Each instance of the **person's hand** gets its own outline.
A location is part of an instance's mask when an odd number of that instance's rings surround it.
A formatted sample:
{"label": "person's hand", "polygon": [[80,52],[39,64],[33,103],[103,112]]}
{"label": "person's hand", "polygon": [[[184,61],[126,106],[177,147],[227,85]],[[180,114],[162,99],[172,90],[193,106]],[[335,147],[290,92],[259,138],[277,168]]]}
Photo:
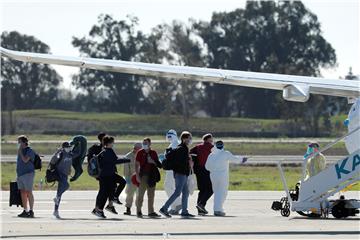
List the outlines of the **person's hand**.
{"label": "person's hand", "polygon": [[192,170],[194,166],[194,162],[191,160],[189,160],[189,165]]}
{"label": "person's hand", "polygon": [[154,164],[156,164],[154,160],[152,158],[148,158],[148,163],[156,165]]}

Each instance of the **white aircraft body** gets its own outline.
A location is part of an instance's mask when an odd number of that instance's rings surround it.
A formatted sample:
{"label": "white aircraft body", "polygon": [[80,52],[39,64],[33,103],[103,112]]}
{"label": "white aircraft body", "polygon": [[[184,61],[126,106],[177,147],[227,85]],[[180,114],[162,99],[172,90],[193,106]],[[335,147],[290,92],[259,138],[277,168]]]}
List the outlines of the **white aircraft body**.
{"label": "white aircraft body", "polygon": [[[324,209],[336,211],[336,217],[341,216],[346,217],[356,212],[360,205],[359,200],[347,201],[345,205],[341,202],[328,202],[327,198],[359,180],[360,164],[360,81],[354,80],[327,79],[323,78],[241,71],[204,68],[185,66],[174,66],[157,64],[89,58],[58,56],[47,54],[24,52],[16,51],[0,48],[1,55],[15,60],[26,62],[71,66],[98,70],[118,72],[139,75],[180,79],[240,86],[259,88],[279,90],[283,91],[283,98],[288,101],[305,102],[309,99],[310,94],[317,94],[342,97],[348,97],[353,103],[348,116],[347,124],[349,133],[344,137],[350,160],[344,159],[339,160],[339,162],[316,175],[316,182],[309,179],[309,181],[302,180],[301,184],[299,200],[294,200],[290,195],[285,181],[282,177],[287,196],[287,200],[283,204],[281,208],[283,216],[288,216],[290,207],[289,202],[291,203],[291,210],[299,212],[307,211],[323,213]],[[281,166],[279,164],[282,175]]]}

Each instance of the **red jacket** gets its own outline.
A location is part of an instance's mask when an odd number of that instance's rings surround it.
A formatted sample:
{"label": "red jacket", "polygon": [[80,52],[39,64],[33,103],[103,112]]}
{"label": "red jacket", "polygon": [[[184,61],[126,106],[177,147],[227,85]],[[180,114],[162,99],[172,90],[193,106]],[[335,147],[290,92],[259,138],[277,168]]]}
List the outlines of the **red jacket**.
{"label": "red jacket", "polygon": [[211,150],[213,147],[214,146],[210,143],[207,142],[199,144],[190,150],[191,155],[192,154],[196,154],[199,164],[200,167],[205,167],[205,166],[207,159],[211,152]]}

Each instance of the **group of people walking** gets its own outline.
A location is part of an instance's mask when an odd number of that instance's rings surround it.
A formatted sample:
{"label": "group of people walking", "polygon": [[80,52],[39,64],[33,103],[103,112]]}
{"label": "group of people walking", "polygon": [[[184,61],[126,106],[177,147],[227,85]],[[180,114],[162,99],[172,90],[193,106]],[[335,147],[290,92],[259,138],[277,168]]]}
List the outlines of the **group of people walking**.
{"label": "group of people walking", "polygon": [[[99,175],[95,178],[99,183],[99,188],[94,209],[92,213],[101,218],[106,218],[104,210],[118,215],[113,203],[121,204],[119,197],[124,189],[126,194],[124,215],[131,215],[135,195],[136,217],[143,218],[142,208],[145,192],[147,193],[148,218],[157,218],[161,216],[154,210],[155,193],[156,185],[161,179],[160,169],[164,160],[172,160],[172,168],[165,171],[164,189],[168,198],[158,212],[168,218],[174,215],[180,215],[185,218],[195,217],[188,210],[189,186],[189,177],[196,176],[197,187],[199,191],[196,206],[198,215],[202,216],[208,214],[206,207],[208,201],[214,193],[214,216],[225,216],[223,205],[227,195],[229,179],[229,162],[234,160],[244,163],[247,158],[235,156],[228,151],[224,150],[224,144],[221,140],[214,143],[212,134],[204,134],[202,142],[192,147],[192,134],[186,131],[182,132],[179,139],[175,130],[169,130],[166,134],[166,140],[170,143],[164,153],[159,154],[151,148],[151,138],[144,138],[142,142],[135,143],[132,149],[123,158],[119,158],[113,149],[115,138],[102,133],[98,134],[99,143],[92,145],[87,151],[87,159],[89,163],[92,158],[96,157],[99,165]],[[34,217],[33,207],[34,201],[32,192],[34,177],[34,170],[33,163],[35,152],[29,147],[27,136],[20,136],[18,140],[19,146],[17,164],[17,181],[21,194],[24,211],[18,217]],[[63,193],[69,188],[68,178],[71,172],[71,165],[77,170],[75,174],[77,179],[81,174],[83,169],[73,165],[73,142],[64,142],[59,150],[55,153],[50,162],[50,166],[58,171],[58,186],[54,202],[54,216],[60,219],[59,208]],[[123,178],[117,171],[117,164],[123,164],[124,171]]]}

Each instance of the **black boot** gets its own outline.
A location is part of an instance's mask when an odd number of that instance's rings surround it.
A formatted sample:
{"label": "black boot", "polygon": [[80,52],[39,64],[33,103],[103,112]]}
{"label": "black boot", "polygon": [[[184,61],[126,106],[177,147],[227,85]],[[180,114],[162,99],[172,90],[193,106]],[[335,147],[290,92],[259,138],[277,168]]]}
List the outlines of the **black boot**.
{"label": "black boot", "polygon": [[131,209],[127,207],[126,208],[126,212],[125,210],[124,215],[131,215]]}

